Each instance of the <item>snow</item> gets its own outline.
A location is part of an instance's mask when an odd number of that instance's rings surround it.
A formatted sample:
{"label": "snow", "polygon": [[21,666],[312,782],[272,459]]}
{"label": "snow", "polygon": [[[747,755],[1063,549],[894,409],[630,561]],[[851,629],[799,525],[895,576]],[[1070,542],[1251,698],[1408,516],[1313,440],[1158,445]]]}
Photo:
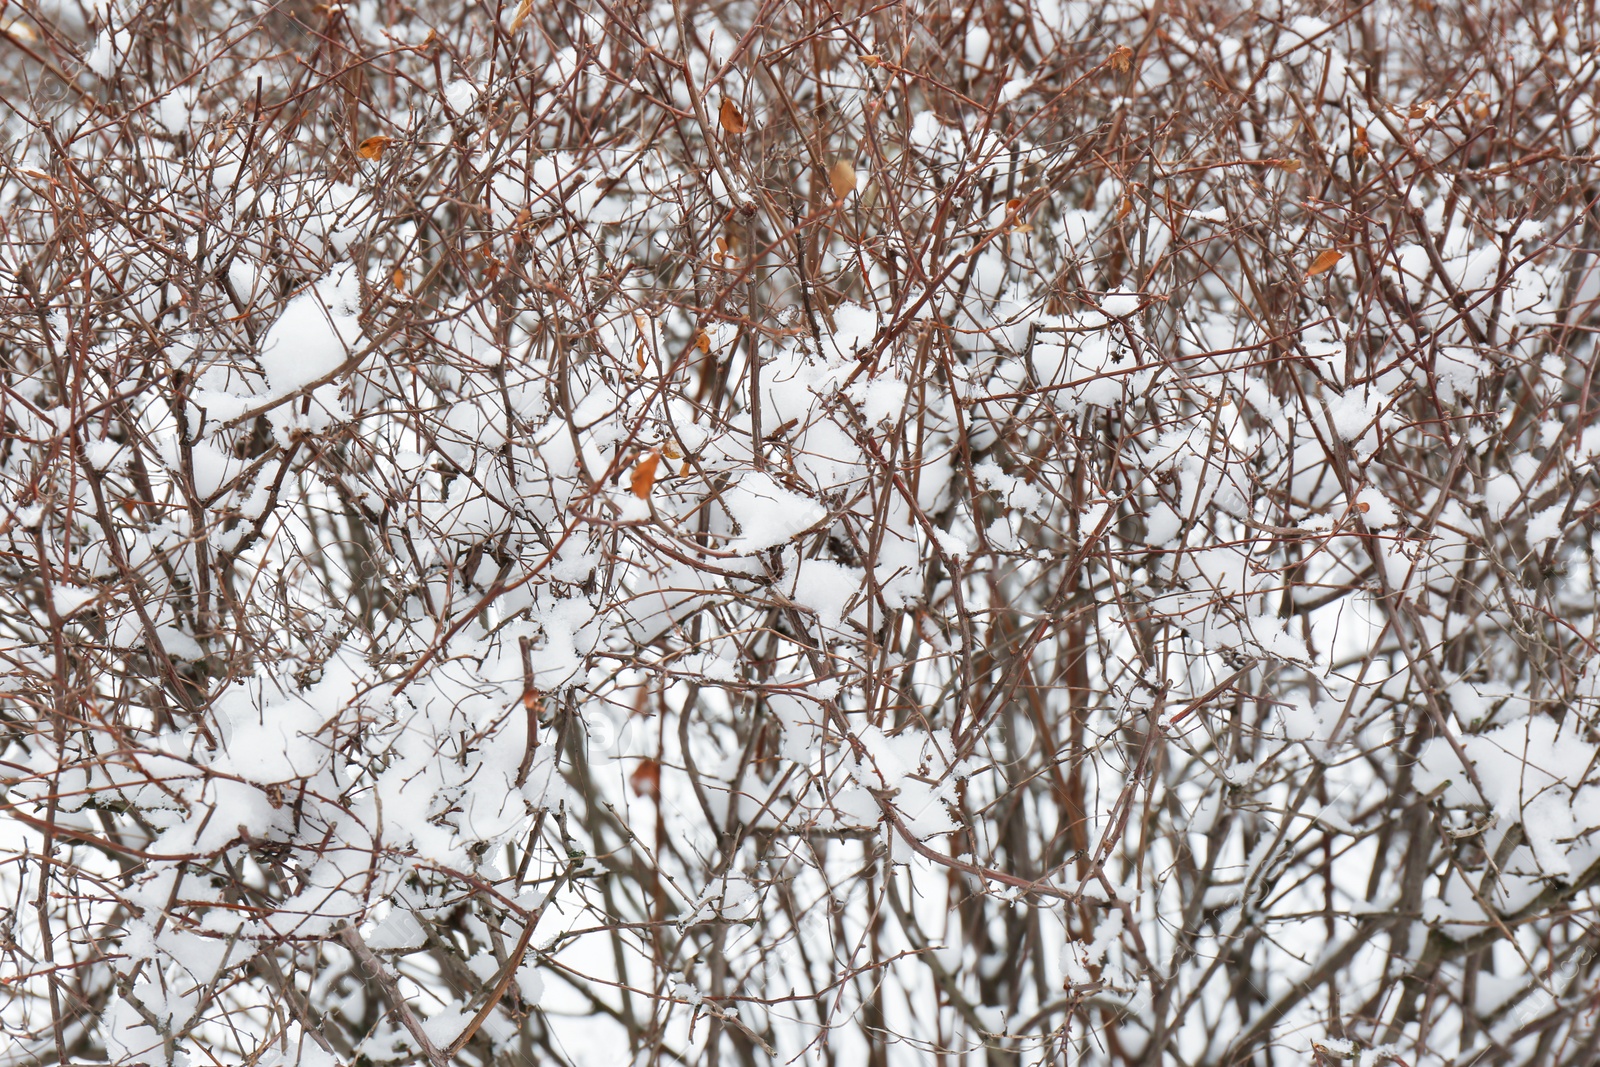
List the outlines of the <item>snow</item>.
{"label": "snow", "polygon": [[442,1009],[430,1017],[423,1021],[423,1029],[431,1042],[437,1048],[447,1048],[467,1027],[474,1013],[466,1004],[452,1004]]}
{"label": "snow", "polygon": [[[118,1064],[262,1055],[263,1067],[418,1057],[339,934],[357,928],[441,1045],[457,1036],[531,920],[534,940],[481,1034],[505,1058],[529,1006],[574,1063],[648,1059],[624,1018],[647,1019],[651,1047],[693,1063],[773,1045],[775,1062],[865,1061],[876,1025],[888,1067],[933,1048],[1035,1059],[1083,994],[1082,1060],[1101,1067],[1110,1016],[1131,1059],[1157,1027],[1183,1062],[1226,1063],[1346,1031],[1373,1057],[1386,1024],[1350,1014],[1353,1003],[1390,1003],[1407,960],[1438,958],[1439,989],[1393,1046],[1413,1066],[1519,1046],[1527,1012],[1552,1012],[1551,1041],[1577,1027],[1587,883],[1600,858],[1600,610],[1590,332],[1600,274],[1573,259],[1589,205],[1549,164],[1594,155],[1582,35],[1512,9],[1467,57],[1453,12],[1420,21],[1375,7],[1383,63],[1367,65],[1363,25],[1301,2],[1214,25],[1180,4],[1149,32],[1147,4],[1051,0],[932,13],[890,6],[812,24],[784,6],[645,4],[625,28],[599,11],[522,17],[462,7],[431,28],[368,3],[342,7],[341,40],[384,63],[341,88],[360,128],[297,111],[296,51],[225,3],[156,25],[129,7],[46,2],[6,25],[65,65],[65,93],[11,92],[14,182],[0,187],[9,316],[0,404],[0,549],[9,561],[0,853],[38,857],[53,824],[55,862],[0,864],[0,896],[44,903],[56,944],[31,906],[6,919],[19,959],[54,957],[99,1012],[69,1019],[68,1042]],[[0,1014],[23,1062],[52,1057],[47,975],[36,967]],[[277,966],[315,1010],[338,1055],[278,1016]],[[1476,1048],[1461,1049],[1465,938],[1481,941]],[[1507,98],[1496,63],[1576,88],[1564,112],[1534,90]],[[827,166],[859,158],[855,193],[827,196]],[[648,500],[629,485],[640,454],[664,457]],[[351,159],[361,136],[393,135],[381,161]],[[1336,246],[1349,254],[1308,286],[1308,258]],[[740,100],[748,132],[718,126],[720,99]],[[1378,183],[1400,193],[1345,205],[1340,191]],[[1242,943],[1261,997],[1237,998]],[[1517,139],[1473,136],[1517,115]]]}
{"label": "snow", "polygon": [[[1459,737],[1458,742],[1485,789],[1483,799],[1506,825],[1521,825],[1539,871],[1548,876],[1567,876],[1577,867],[1587,867],[1600,852],[1600,848],[1579,837],[1600,828],[1600,786],[1582,784],[1598,755],[1595,746],[1572,734],[1548,715],[1536,714],[1480,734]],[[1419,755],[1416,783],[1423,794],[1442,789],[1446,805],[1470,807],[1479,800],[1452,748],[1443,738],[1430,739]]]}
{"label": "snow", "polygon": [[459,79],[448,84],[444,91],[444,100],[451,111],[457,114],[464,114],[473,108],[478,98],[478,90],[473,84],[465,80]]}
{"label": "snow", "polygon": [[102,472],[110,470],[118,461],[120,455],[126,463],[126,456],[120,446],[115,442],[104,440],[93,440],[85,443],[85,456],[91,466]]}
{"label": "snow", "polygon": [[942,530],[936,527],[930,533],[937,543],[939,551],[953,558],[957,559],[970,553],[970,542],[951,531]]}
{"label": "snow", "polygon": [[56,615],[64,619],[74,614],[82,608],[92,603],[99,595],[92,589],[57,586],[52,590],[51,597]]}
{"label": "snow", "polygon": [[419,921],[408,911],[396,908],[378,927],[363,934],[368,947],[378,952],[422,948],[426,943],[426,932]]}
{"label": "snow", "polygon": [[85,65],[93,72],[103,79],[111,80],[130,52],[133,42],[132,33],[126,29],[107,30],[101,32],[94,44],[85,56]]}
{"label": "snow", "polygon": [[1100,307],[1106,314],[1115,317],[1122,317],[1137,312],[1143,298],[1137,293],[1131,293],[1124,290],[1114,290],[1104,295],[1099,301]]}
{"label": "snow", "polygon": [[857,304],[845,303],[834,309],[833,316],[835,328],[831,336],[832,351],[825,354],[837,358],[852,358],[869,345],[878,329],[878,318],[875,313]]}
{"label": "snow", "polygon": [[1074,985],[1088,985],[1093,981],[1088,967],[1099,967],[1104,961],[1109,950],[1121,937],[1123,930],[1123,917],[1120,912],[1110,911],[1097,925],[1093,939],[1087,942],[1069,942],[1062,956],[1062,966],[1068,982]]}
{"label": "snow", "polygon": [[1016,100],[1032,86],[1034,80],[1027,78],[1019,78],[1008,81],[1001,89],[998,95],[998,101],[1002,104],[1008,104]]}
{"label": "snow", "polygon": [[1399,515],[1394,506],[1384,494],[1374,487],[1369,486],[1364,488],[1357,494],[1356,505],[1362,521],[1368,529],[1379,530],[1395,525],[1399,520]]}
{"label": "snow", "polygon": [[530,962],[519,967],[514,977],[519,991],[524,1001],[531,1005],[540,1005],[544,994],[544,981],[535,964]]}
{"label": "snow", "polygon": [[839,630],[843,625],[847,604],[859,594],[865,579],[865,571],[822,559],[807,559],[797,567],[793,595],[795,602],[815,612],[820,626],[826,630]]}
{"label": "snow", "polygon": [[1512,506],[1522,496],[1522,489],[1513,474],[1507,472],[1496,475],[1489,480],[1484,489],[1484,505],[1490,519],[1497,522],[1505,519]]}
{"label": "snow", "polygon": [[743,476],[724,496],[724,505],[738,528],[738,534],[729,545],[729,550],[742,555],[749,555],[774,547],[819,524],[827,517],[827,510],[810,499],[780,487],[766,473],[752,472]]}
{"label": "snow", "polygon": [[319,280],[292,300],[266,334],[258,360],[266,378],[268,398],[283,397],[331,375],[361,348],[360,282],[352,268],[344,268]]}
{"label": "snow", "polygon": [[1559,503],[1536,513],[1528,520],[1526,536],[1529,547],[1535,551],[1542,551],[1548,543],[1559,539],[1562,533],[1562,521],[1569,508],[1565,503]]}
{"label": "snow", "polygon": [[967,32],[964,45],[966,61],[970,65],[977,67],[984,66],[990,51],[991,43],[991,36],[986,28],[979,24],[975,24]]}
{"label": "snow", "polygon": [[1171,545],[1182,529],[1184,524],[1183,518],[1165,503],[1157,503],[1150,508],[1146,521],[1146,542],[1152,546],[1163,547]]}
{"label": "snow", "polygon": [[1353,443],[1361,441],[1370,431],[1377,417],[1378,411],[1378,400],[1364,390],[1355,390],[1342,394],[1325,394],[1325,401],[1332,426],[1342,440]]}

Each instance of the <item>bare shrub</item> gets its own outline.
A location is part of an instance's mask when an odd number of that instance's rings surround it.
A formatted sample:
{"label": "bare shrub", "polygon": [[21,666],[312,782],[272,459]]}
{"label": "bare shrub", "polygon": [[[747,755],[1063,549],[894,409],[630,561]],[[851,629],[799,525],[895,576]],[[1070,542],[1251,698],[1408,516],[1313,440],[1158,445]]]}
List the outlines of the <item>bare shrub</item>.
{"label": "bare shrub", "polygon": [[842,3],[30,3],[0,11],[4,147],[0,157],[0,785],[0,952],[7,1064],[770,1063],[1593,1064],[1594,904],[1600,874],[1595,583],[1595,18],[1573,4]]}

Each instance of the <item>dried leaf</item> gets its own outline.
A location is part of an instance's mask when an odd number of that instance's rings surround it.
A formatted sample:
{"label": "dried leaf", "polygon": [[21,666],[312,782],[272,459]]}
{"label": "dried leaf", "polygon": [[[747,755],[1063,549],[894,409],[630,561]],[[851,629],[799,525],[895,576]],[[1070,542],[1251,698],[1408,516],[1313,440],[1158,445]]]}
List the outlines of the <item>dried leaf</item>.
{"label": "dried leaf", "polygon": [[653,449],[642,457],[635,467],[630,477],[630,487],[635,496],[645,500],[649,497],[655,481],[661,454],[660,449]]}
{"label": "dried leaf", "polygon": [[1269,162],[1272,167],[1293,173],[1301,170],[1303,165],[1302,161],[1298,159],[1272,159]]}
{"label": "dried leaf", "polygon": [[876,54],[865,54],[860,57],[861,62],[869,68],[875,68],[882,64],[882,57]]}
{"label": "dried leaf", "polygon": [[1031,232],[1031,226],[1021,221],[1020,214],[1025,205],[1025,201],[1020,198],[1012,198],[1006,202],[1006,217],[1004,227],[1005,232],[1012,233],[1026,233]]}
{"label": "dried leaf", "polygon": [[644,758],[629,776],[629,782],[635,796],[655,798],[660,796],[661,765],[654,759]]}
{"label": "dried leaf", "polygon": [[836,198],[842,200],[857,189],[857,174],[854,167],[848,160],[840,159],[831,166],[828,173],[830,185]]}
{"label": "dried leaf", "polygon": [[1343,258],[1343,252],[1336,249],[1327,249],[1318,254],[1307,273],[1307,277],[1313,277],[1331,269]]}
{"label": "dried leaf", "polygon": [[719,121],[724,131],[730,134],[737,135],[745,133],[748,128],[746,120],[738,108],[730,98],[724,97],[719,110]]}
{"label": "dried leaf", "polygon": [[37,32],[26,23],[16,20],[8,20],[0,23],[0,32],[8,34],[16,39],[29,44],[36,43],[39,39]]}
{"label": "dried leaf", "polygon": [[394,288],[398,291],[403,293],[406,289],[406,275],[403,269],[397,267],[393,270],[391,278]]}
{"label": "dried leaf", "polygon": [[361,159],[370,160],[379,160],[388,146],[392,142],[392,138],[381,135],[376,135],[367,138],[360,143],[357,148],[357,154]]}
{"label": "dried leaf", "polygon": [[1116,219],[1120,222],[1132,211],[1133,203],[1131,197],[1125,195],[1119,204],[1116,215]]}
{"label": "dried leaf", "polygon": [[711,353],[711,344],[709,336],[704,330],[699,330],[692,344],[693,347],[699,349],[703,354],[708,355]]}
{"label": "dried leaf", "polygon": [[531,12],[533,7],[533,0],[520,0],[509,27],[510,33],[515,34]]}
{"label": "dried leaf", "polygon": [[1113,52],[1109,58],[1110,64],[1114,70],[1120,73],[1125,73],[1130,70],[1134,56],[1134,52],[1132,48],[1126,45],[1120,45]]}

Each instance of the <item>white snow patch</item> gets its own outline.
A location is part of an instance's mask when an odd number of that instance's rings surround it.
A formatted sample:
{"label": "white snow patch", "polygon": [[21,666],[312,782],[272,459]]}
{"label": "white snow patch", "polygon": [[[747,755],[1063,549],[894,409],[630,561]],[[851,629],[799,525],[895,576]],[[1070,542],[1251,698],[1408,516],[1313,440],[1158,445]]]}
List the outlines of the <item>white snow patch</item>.
{"label": "white snow patch", "polygon": [[353,269],[345,266],[294,297],[266,335],[259,361],[266,376],[269,397],[286,396],[335,371],[359,344],[362,332],[359,322],[359,281]]}
{"label": "white snow patch", "polygon": [[820,523],[827,517],[827,510],[808,498],[781,488],[765,473],[753,472],[747,474],[725,494],[724,503],[730,515],[739,526],[740,534],[729,546],[731,551],[747,555],[775,546]]}
{"label": "white snow patch", "polygon": [[1100,308],[1106,314],[1113,317],[1122,317],[1136,312],[1139,308],[1142,299],[1139,294],[1126,292],[1125,290],[1116,290],[1107,293],[1100,301]]}
{"label": "white snow patch", "polygon": [[1360,513],[1363,522],[1368,529],[1382,529],[1396,524],[1400,519],[1393,504],[1377,489],[1369,486],[1360,491],[1356,498],[1357,509]]}

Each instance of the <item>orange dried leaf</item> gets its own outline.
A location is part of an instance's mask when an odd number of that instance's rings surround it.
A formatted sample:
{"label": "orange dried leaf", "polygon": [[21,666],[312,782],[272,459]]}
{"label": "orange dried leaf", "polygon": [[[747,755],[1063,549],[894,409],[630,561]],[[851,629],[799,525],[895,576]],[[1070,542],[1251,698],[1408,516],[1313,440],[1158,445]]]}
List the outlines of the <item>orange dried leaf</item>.
{"label": "orange dried leaf", "polygon": [[875,68],[882,63],[882,57],[876,54],[865,54],[860,57],[862,63],[869,68]]}
{"label": "orange dried leaf", "polygon": [[1370,153],[1370,143],[1366,126],[1358,125],[1354,128],[1353,135],[1352,156],[1358,161],[1366,158]]}
{"label": "orange dried leaf", "polygon": [[711,351],[711,344],[709,336],[704,330],[699,330],[693,342],[693,347],[699,349],[704,355],[709,355]]}
{"label": "orange dried leaf", "polygon": [[1020,220],[1020,214],[1025,205],[1025,201],[1020,198],[1012,198],[1006,202],[1006,220],[1004,228],[1007,233],[1026,233],[1031,232],[1031,226]]}
{"label": "orange dried leaf", "polygon": [[357,153],[360,158],[367,160],[376,160],[381,158],[388,145],[392,142],[392,138],[381,135],[377,135],[366,138],[357,146]]}
{"label": "orange dried leaf", "polygon": [[629,782],[635,796],[657,798],[660,794],[661,769],[659,762],[645,757],[629,775]]}
{"label": "orange dried leaf", "polygon": [[533,0],[521,0],[509,26],[510,33],[515,34],[531,12],[533,5]]}
{"label": "orange dried leaf", "polygon": [[1274,159],[1270,161],[1270,165],[1278,169],[1293,173],[1302,169],[1303,161],[1296,159]]}
{"label": "orange dried leaf", "polygon": [[1133,203],[1130,197],[1125,195],[1119,204],[1116,215],[1116,219],[1120,222],[1123,219],[1132,211]]}
{"label": "orange dried leaf", "polygon": [[848,160],[840,159],[831,166],[828,173],[830,185],[836,198],[842,200],[857,189],[858,180],[856,170]]}
{"label": "orange dried leaf", "polygon": [[393,270],[391,278],[394,287],[397,291],[404,292],[405,290],[406,275],[403,269],[397,267]]}
{"label": "orange dried leaf", "polygon": [[1358,512],[1362,514],[1365,514],[1369,512],[1371,507],[1370,503],[1363,501],[1358,501],[1355,506]]}
{"label": "orange dried leaf", "polygon": [[654,449],[644,455],[635,467],[630,477],[630,487],[635,496],[645,500],[649,497],[655,481],[661,454],[659,449]]}
{"label": "orange dried leaf", "polygon": [[1336,249],[1328,249],[1318,254],[1307,273],[1307,277],[1313,277],[1332,269],[1343,257],[1343,252]]}
{"label": "orange dried leaf", "polygon": [[748,128],[747,121],[738,108],[730,98],[723,98],[719,111],[719,122],[725,132],[736,135],[745,133]]}
{"label": "orange dried leaf", "polygon": [[1113,52],[1109,58],[1110,63],[1114,70],[1120,73],[1125,73],[1130,70],[1134,56],[1134,52],[1132,48],[1126,45],[1120,45]]}

